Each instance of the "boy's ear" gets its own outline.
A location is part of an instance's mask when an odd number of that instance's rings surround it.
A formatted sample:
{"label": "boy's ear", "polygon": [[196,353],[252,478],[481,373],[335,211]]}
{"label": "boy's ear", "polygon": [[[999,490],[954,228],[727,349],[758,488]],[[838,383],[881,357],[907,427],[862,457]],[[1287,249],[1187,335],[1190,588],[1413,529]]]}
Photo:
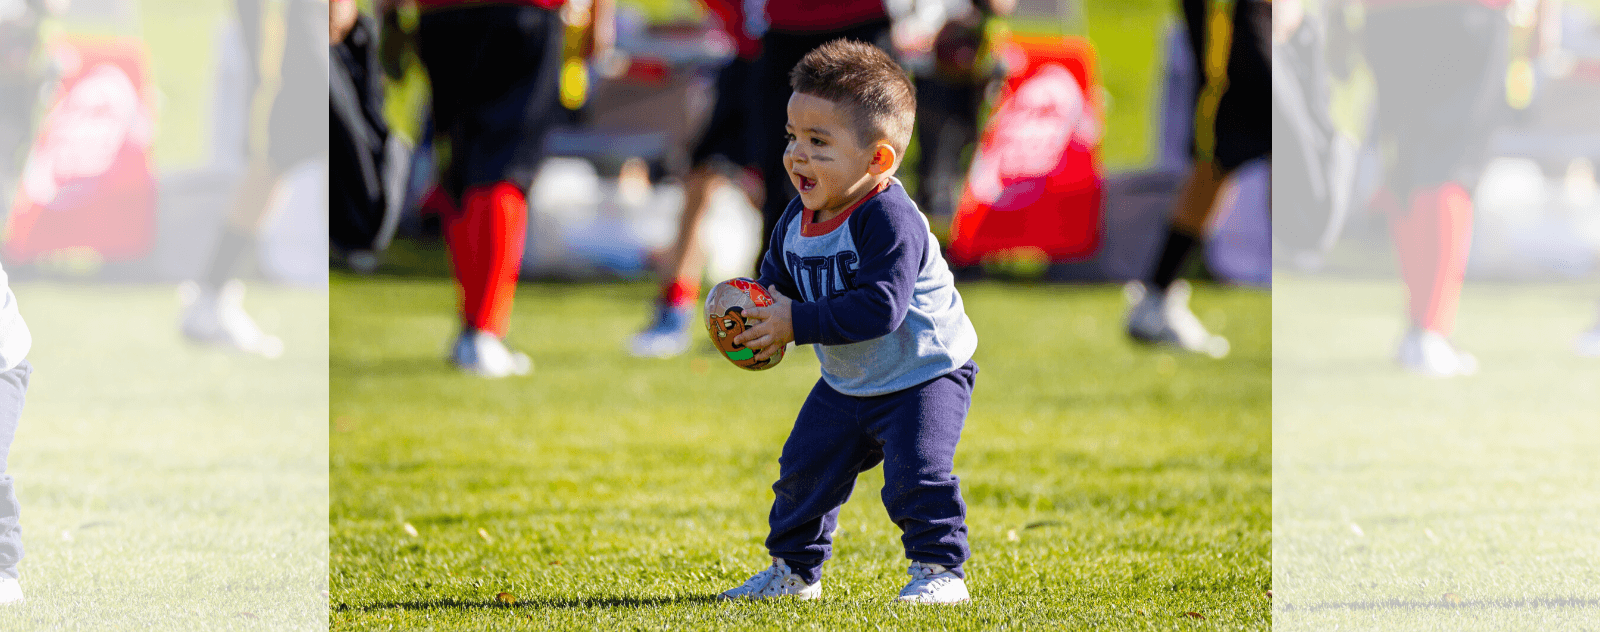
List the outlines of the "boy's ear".
{"label": "boy's ear", "polygon": [[868,165],[868,172],[874,175],[880,175],[891,171],[895,166],[898,157],[893,147],[886,142],[878,142],[871,147],[871,158]]}

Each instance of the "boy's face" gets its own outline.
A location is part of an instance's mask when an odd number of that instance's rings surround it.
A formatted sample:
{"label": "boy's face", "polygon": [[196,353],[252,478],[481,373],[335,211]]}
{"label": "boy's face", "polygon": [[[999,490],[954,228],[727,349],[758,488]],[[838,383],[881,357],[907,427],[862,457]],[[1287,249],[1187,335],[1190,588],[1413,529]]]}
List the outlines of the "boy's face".
{"label": "boy's face", "polygon": [[845,111],[832,101],[802,93],[794,93],[788,103],[787,144],[783,159],[785,169],[807,208],[826,214],[843,211],[871,190],[887,170],[893,163],[893,151],[885,144],[875,144],[864,147],[853,130]]}

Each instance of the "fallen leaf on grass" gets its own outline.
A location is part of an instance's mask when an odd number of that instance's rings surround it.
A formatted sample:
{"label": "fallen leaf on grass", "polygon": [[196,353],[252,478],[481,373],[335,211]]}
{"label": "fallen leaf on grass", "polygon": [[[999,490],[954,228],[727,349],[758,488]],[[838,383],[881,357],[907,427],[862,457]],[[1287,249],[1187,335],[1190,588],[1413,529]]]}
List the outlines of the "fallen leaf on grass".
{"label": "fallen leaf on grass", "polygon": [[408,535],[413,538],[418,537],[419,534],[416,528],[412,524],[408,523],[404,523],[403,527],[403,531]]}
{"label": "fallen leaf on grass", "polygon": [[1190,611],[1185,613],[1188,616],[1195,619],[1206,619],[1203,615],[1197,612]]}
{"label": "fallen leaf on grass", "polygon": [[501,603],[508,605],[514,604],[516,600],[515,596],[507,592],[501,592],[496,595],[496,600]]}
{"label": "fallen leaf on grass", "polygon": [[480,538],[481,538],[487,543],[492,542],[492,539],[488,533],[485,528],[479,528],[477,532]]}
{"label": "fallen leaf on grass", "polygon": [[555,566],[559,566],[562,565],[562,562],[558,560],[554,561],[552,561],[548,564]]}
{"label": "fallen leaf on grass", "polygon": [[1461,604],[1463,600],[1461,596],[1455,593],[1446,593],[1441,597],[1445,603],[1452,605],[1457,605]]}
{"label": "fallen leaf on grass", "polygon": [[1265,593],[1265,596],[1270,599],[1273,595],[1271,590],[1267,590]]}

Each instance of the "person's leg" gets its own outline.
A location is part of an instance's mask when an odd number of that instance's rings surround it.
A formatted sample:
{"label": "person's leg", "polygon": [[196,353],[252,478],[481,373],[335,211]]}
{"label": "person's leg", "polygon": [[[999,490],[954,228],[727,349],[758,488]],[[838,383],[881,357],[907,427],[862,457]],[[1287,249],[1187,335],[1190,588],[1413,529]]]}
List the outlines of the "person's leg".
{"label": "person's leg", "polygon": [[467,326],[504,338],[509,329],[511,310],[524,244],[527,216],[525,195],[510,182],[498,182],[493,184],[470,187],[466,192],[460,217],[449,225],[452,258],[461,290],[462,319]]}
{"label": "person's leg", "polygon": [[1453,333],[1470,244],[1473,215],[1470,194],[1458,184],[1447,183],[1416,190],[1411,196],[1409,209],[1391,215],[1390,224],[1397,251],[1401,276],[1408,291],[1409,315],[1414,326],[1446,336]]}
{"label": "person's leg", "polygon": [[237,280],[239,265],[253,251],[262,219],[266,213],[272,192],[281,174],[269,161],[257,158],[250,161],[206,267],[195,281],[183,284],[179,290],[185,306],[180,329],[189,339],[272,358],[282,354],[282,344],[279,339],[263,332],[243,308],[243,283]]}
{"label": "person's leg", "polygon": [[716,99],[710,119],[691,155],[692,168],[684,180],[685,199],[675,239],[659,265],[660,288],[653,302],[652,322],[630,342],[632,355],[642,357],[669,357],[678,355],[689,349],[699,292],[699,285],[704,272],[705,253],[698,240],[701,224],[719,187],[730,183],[720,170],[749,163],[750,116],[746,112],[752,62],[736,58],[719,71],[716,84]]}
{"label": "person's leg", "polygon": [[1165,292],[1177,277],[1182,266],[1188,259],[1204,235],[1205,227],[1213,211],[1225,176],[1214,162],[1207,160],[1194,163],[1176,198],[1173,212],[1158,260],[1148,279],[1150,286],[1159,291]]}
{"label": "person's leg", "polygon": [[698,287],[705,261],[705,254],[698,240],[699,227],[710,205],[709,200],[718,188],[727,184],[727,180],[710,167],[699,167],[690,173],[685,183],[685,206],[680,218],[676,237],[661,271],[663,283],[662,300],[668,304],[681,307],[691,303],[698,298]]}
{"label": "person's leg", "polygon": [[[263,333],[242,307],[243,284],[236,278],[242,263],[253,250],[276,185],[292,166],[326,155],[328,142],[327,95],[327,18],[324,5],[305,0],[292,0],[287,6],[283,23],[285,36],[277,90],[267,121],[267,147],[252,153],[208,262],[194,284],[187,284],[180,290],[187,304],[181,330],[191,339],[275,358],[283,349],[278,338]],[[248,39],[259,26],[259,2],[241,0],[236,4]]]}
{"label": "person's leg", "polygon": [[1210,333],[1188,307],[1190,289],[1187,283],[1175,280],[1183,265],[1197,248],[1225,177],[1221,167],[1211,161],[1196,161],[1175,202],[1174,214],[1162,242],[1159,257],[1146,281],[1129,283],[1127,294],[1132,303],[1126,318],[1126,332],[1136,342],[1167,346],[1220,359],[1228,354],[1231,347],[1225,338]]}
{"label": "person's leg", "polygon": [[700,165],[691,171],[685,181],[685,204],[679,219],[677,234],[658,270],[661,281],[658,294],[654,300],[654,314],[651,324],[631,341],[631,354],[640,357],[671,357],[683,353],[690,345],[690,323],[694,322],[695,304],[699,298],[699,283],[704,267],[704,253],[698,241],[698,231],[708,208],[710,196],[726,181],[710,165]]}
{"label": "person's leg", "polygon": [[[1505,25],[1495,11],[1474,5],[1420,5],[1389,8],[1369,14],[1362,44],[1369,59],[1386,59],[1386,63],[1372,67],[1378,90],[1378,129],[1394,141],[1395,157],[1386,174],[1388,181],[1381,205],[1388,210],[1402,281],[1408,297],[1408,330],[1395,356],[1403,368],[1439,378],[1476,372],[1477,359],[1456,349],[1446,338],[1453,332],[1471,240],[1472,203],[1469,191],[1486,158],[1488,137],[1503,103]],[[1435,45],[1423,50],[1410,45],[1417,28],[1425,27],[1435,32]]]}
{"label": "person's leg", "polygon": [[866,399],[864,416],[872,436],[882,444],[885,483],[881,495],[890,519],[902,529],[902,543],[910,561],[941,565],[959,577],[963,577],[962,564],[970,557],[965,505],[960,493],[959,480],[953,473],[953,460],[970,404],[978,366],[970,362],[954,372],[904,391]]}
{"label": "person's leg", "polygon": [[526,233],[527,192],[542,155],[544,133],[557,106],[556,93],[560,59],[560,21],[552,12],[538,8],[497,6],[447,10],[424,15],[418,37],[420,55],[434,83],[436,131],[449,141],[449,162],[441,176],[443,188],[459,198],[460,214],[445,217],[444,232],[460,294],[461,333],[451,359],[462,369],[492,377],[526,373],[531,366],[526,356],[506,349],[502,339],[507,334]]}
{"label": "person's leg", "polygon": [[780,457],[780,476],[773,486],[775,497],[769,516],[770,533],[765,543],[771,556],[785,561],[793,572],[812,585],[820,579],[822,565],[831,557],[832,534],[836,530],[838,510],[850,497],[858,474],[876,465],[883,457],[876,443],[863,433],[857,399],[837,393],[820,379],[802,407]]}
{"label": "person's leg", "polygon": [[1580,357],[1600,357],[1600,316],[1597,316],[1595,323],[1591,328],[1582,333],[1574,343],[1574,350]]}
{"label": "person's leg", "polygon": [[[1174,283],[1182,267],[1203,239],[1205,227],[1215,211],[1221,187],[1229,174],[1250,160],[1271,155],[1270,105],[1270,3],[1254,0],[1240,0],[1234,4],[1228,28],[1203,35],[1206,84],[1201,93],[1195,117],[1195,162],[1179,193],[1155,266],[1143,285],[1129,288],[1135,303],[1129,314],[1127,332],[1136,340],[1168,345],[1221,358],[1229,351],[1227,340],[1209,333],[1187,307],[1188,287]],[[1215,12],[1227,5],[1210,5]]]}
{"label": "person's leg", "polygon": [[13,479],[7,470],[10,452],[18,427],[31,373],[31,365],[25,360],[14,368],[0,373],[0,579],[15,579],[19,577],[18,565],[24,555],[20,522],[20,506],[14,491]]}

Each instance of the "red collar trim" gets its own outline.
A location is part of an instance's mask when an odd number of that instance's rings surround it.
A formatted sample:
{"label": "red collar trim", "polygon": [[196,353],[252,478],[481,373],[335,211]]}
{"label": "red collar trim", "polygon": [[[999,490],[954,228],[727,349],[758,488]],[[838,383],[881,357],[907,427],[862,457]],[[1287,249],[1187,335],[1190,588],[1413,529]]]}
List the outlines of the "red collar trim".
{"label": "red collar trim", "polygon": [[816,211],[809,208],[804,208],[802,214],[801,235],[805,237],[815,237],[825,235],[833,231],[845,222],[855,210],[880,193],[887,189],[890,182],[885,180],[867,195],[853,205],[830,220],[818,223],[814,221]]}

